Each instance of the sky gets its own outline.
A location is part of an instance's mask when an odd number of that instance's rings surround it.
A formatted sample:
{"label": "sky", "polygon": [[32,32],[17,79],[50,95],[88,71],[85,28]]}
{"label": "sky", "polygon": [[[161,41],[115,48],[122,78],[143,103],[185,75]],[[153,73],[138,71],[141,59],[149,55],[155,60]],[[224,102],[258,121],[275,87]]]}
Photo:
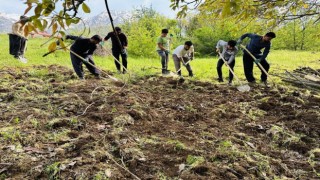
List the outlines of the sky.
{"label": "sky", "polygon": [[[108,0],[108,3],[110,10],[123,11],[130,11],[134,9],[134,8],[138,8],[142,6],[148,7],[152,6],[152,8],[161,14],[171,18],[174,18],[176,14],[169,6],[170,6],[170,0]],[[1,13],[14,14],[23,14],[24,10],[26,9],[26,5],[23,3],[27,1],[25,0],[0,0],[0,11]],[[104,0],[85,0],[86,4],[90,7],[91,11],[90,15],[84,14],[80,14],[80,16],[84,17],[93,16],[99,14],[103,11],[107,9],[106,8]],[[28,15],[32,15],[30,14],[33,13],[33,9],[31,13],[26,14]]]}

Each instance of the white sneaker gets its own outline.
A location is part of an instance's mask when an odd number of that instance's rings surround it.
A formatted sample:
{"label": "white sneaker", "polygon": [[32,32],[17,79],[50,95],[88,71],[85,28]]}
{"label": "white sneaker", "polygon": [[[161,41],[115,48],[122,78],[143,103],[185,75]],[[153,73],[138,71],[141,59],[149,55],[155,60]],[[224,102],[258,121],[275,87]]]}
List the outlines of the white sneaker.
{"label": "white sneaker", "polygon": [[27,63],[27,59],[21,56],[19,56],[19,60],[23,63]]}

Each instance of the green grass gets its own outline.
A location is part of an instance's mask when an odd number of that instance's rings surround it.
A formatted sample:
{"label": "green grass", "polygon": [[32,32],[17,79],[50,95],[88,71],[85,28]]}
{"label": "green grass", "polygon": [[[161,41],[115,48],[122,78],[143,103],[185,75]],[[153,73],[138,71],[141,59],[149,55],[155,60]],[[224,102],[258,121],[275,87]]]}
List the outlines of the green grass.
{"label": "green grass", "polygon": [[[47,65],[56,64],[72,68],[69,52],[60,50],[53,54],[49,55],[46,58],[41,56],[47,52],[47,44],[40,48],[40,45],[46,42],[47,38],[29,38],[26,55],[25,55],[28,60],[28,64],[24,64],[13,58],[9,53],[9,44],[7,35],[0,35],[0,47],[2,47],[0,57],[0,68],[5,66],[12,67],[21,67],[37,65]],[[297,51],[279,50],[272,50],[268,56],[268,60],[271,65],[270,74],[284,72],[284,69],[291,70],[298,68],[300,66],[309,66],[316,69],[320,68],[319,58],[320,52]],[[150,74],[160,73],[161,64],[160,63],[160,58],[156,56],[152,58],[143,58],[131,57],[129,53],[128,62],[128,69],[136,76],[142,76]],[[218,58],[217,57],[205,58],[201,58],[195,57],[195,61],[190,62],[195,75],[194,79],[199,80],[211,81],[217,78],[216,66]],[[97,66],[102,69],[117,72],[111,56],[105,57],[95,57],[94,60]],[[236,73],[242,81],[244,79],[242,58],[240,54],[236,59],[235,73]],[[260,70],[255,66],[254,71],[257,80],[260,76]],[[170,56],[169,65],[169,69],[173,71],[174,69],[172,58]],[[224,78],[228,77],[227,69],[224,65],[223,70]],[[182,70],[183,75],[187,76],[187,72],[184,67]],[[214,49],[213,45],[212,49]]]}

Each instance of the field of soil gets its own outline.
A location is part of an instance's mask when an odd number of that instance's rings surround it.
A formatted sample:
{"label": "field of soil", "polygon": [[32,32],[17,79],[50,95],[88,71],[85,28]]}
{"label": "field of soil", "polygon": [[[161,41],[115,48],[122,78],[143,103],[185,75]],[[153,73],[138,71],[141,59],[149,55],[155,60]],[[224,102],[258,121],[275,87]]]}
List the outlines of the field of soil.
{"label": "field of soil", "polygon": [[77,80],[72,70],[65,67],[52,65],[48,67],[38,66],[23,69],[5,68],[0,69],[0,179],[183,179],[187,180],[194,179],[320,179],[320,95],[315,92],[282,85],[275,85],[269,88],[258,85],[251,87],[250,92],[240,92],[234,87],[190,80],[180,83],[175,79],[156,76],[151,76],[135,79],[128,83],[114,82],[110,80],[100,80],[89,77],[84,81]]}

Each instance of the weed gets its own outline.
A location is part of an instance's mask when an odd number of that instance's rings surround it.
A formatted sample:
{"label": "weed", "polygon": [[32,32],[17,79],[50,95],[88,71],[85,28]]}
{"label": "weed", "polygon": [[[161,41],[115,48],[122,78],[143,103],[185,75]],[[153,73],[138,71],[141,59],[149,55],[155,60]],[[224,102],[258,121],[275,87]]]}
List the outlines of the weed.
{"label": "weed", "polygon": [[164,180],[168,180],[169,179],[164,173],[160,172],[158,172],[156,176],[158,177],[155,179]]}
{"label": "weed", "polygon": [[48,75],[49,71],[48,73],[48,69],[44,68],[43,69],[37,70],[31,70],[28,72],[31,77],[42,78]]}
{"label": "weed", "polygon": [[279,126],[275,125],[274,125],[267,131],[267,135],[268,134],[272,136],[272,141],[273,141],[277,144],[281,143],[279,144],[289,144],[293,142],[299,142],[301,137],[301,135],[296,135],[298,134],[288,132],[283,128]]}
{"label": "weed", "polygon": [[[221,141],[218,145],[217,151],[219,156],[226,157],[227,157],[229,161],[236,161],[238,158],[245,157],[245,152],[240,151],[230,140],[224,140],[226,141]],[[217,161],[221,158],[216,156],[212,158],[212,161]]]}
{"label": "weed", "polygon": [[52,133],[46,133],[46,138],[52,141],[57,142],[61,141],[65,141],[69,139],[70,139],[68,135],[69,134],[71,130],[67,129],[64,129],[60,131],[55,131]]}
{"label": "weed", "polygon": [[199,156],[188,155],[186,161],[187,164],[192,167],[195,167],[203,163],[204,161],[205,163],[205,159],[203,157]]}
{"label": "weed", "polygon": [[100,171],[94,175],[93,180],[108,180],[109,179],[104,172]]}
{"label": "weed", "polygon": [[60,162],[56,162],[52,164],[47,166],[45,169],[46,174],[48,175],[48,179],[51,180],[55,180],[59,179],[60,167],[61,163]]}
{"label": "weed", "polygon": [[111,112],[114,113],[118,112],[117,111],[116,107],[112,107],[112,108]]}
{"label": "weed", "polygon": [[320,152],[320,148],[315,148],[317,149],[314,149],[309,152],[310,156],[309,155],[308,161],[310,165],[313,169],[314,173],[319,177],[320,177],[320,172],[319,172],[315,169],[316,163],[319,163],[319,157],[315,157],[317,156],[314,154],[318,154],[319,156]]}
{"label": "weed", "polygon": [[74,117],[69,120],[69,121],[71,125],[77,125],[79,122],[77,118]]}
{"label": "weed", "polygon": [[21,118],[17,117],[13,119],[13,123],[15,124],[19,124],[20,120],[20,119]]}
{"label": "weed", "polygon": [[186,149],[186,146],[181,142],[177,140],[170,140],[166,143],[174,145],[174,150],[177,151]]}
{"label": "weed", "polygon": [[36,119],[34,118],[30,120],[31,123],[34,129],[35,127],[35,129],[39,128],[39,121]]}
{"label": "weed", "polygon": [[5,128],[1,128],[0,130],[0,134],[4,139],[5,140],[13,142],[17,140],[21,139],[20,131],[16,129],[13,127],[9,127]]}
{"label": "weed", "polygon": [[7,177],[5,174],[0,174],[0,180],[4,180],[8,178]]}

